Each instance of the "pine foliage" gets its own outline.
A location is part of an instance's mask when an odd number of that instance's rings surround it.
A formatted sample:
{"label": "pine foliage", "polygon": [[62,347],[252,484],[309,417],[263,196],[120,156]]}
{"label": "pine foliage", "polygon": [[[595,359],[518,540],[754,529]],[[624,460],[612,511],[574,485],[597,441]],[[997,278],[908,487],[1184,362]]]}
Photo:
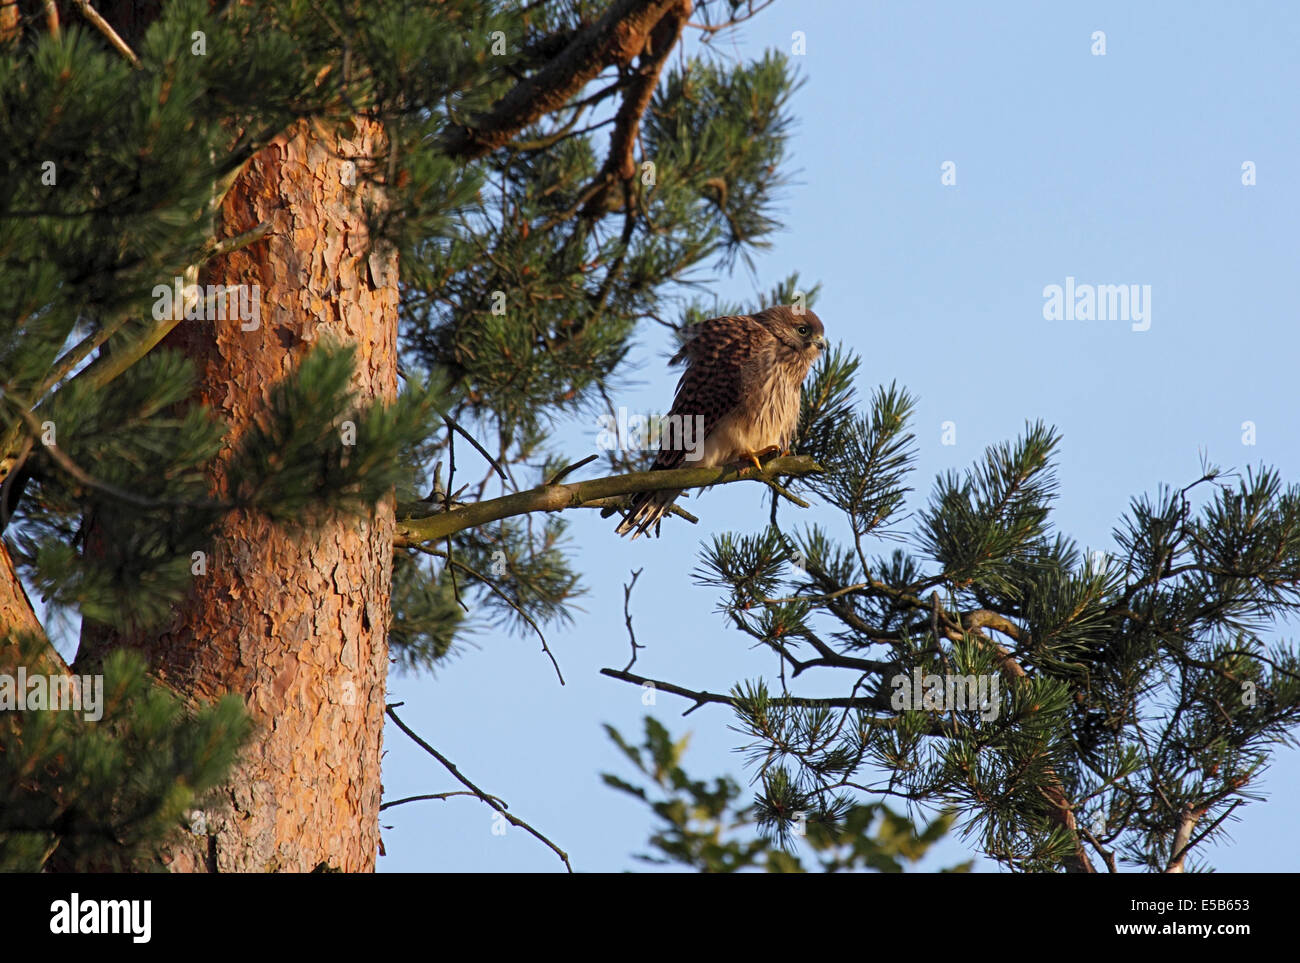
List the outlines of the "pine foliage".
{"label": "pine foliage", "polygon": [[[801,448],[829,467],[827,475],[791,480],[791,490],[815,493],[840,518],[836,526],[778,524],[752,534],[720,534],[703,550],[697,581],[723,591],[722,611],[736,629],[777,653],[784,668],[779,692],[760,679],[733,689],[739,727],[762,790],[757,805],[760,823],[783,838],[796,810],[835,825],[866,796],[958,811],[962,832],[984,855],[1018,871],[1127,867],[1154,870],[1205,863],[1194,848],[1220,836],[1247,801],[1272,752],[1289,743],[1300,716],[1300,656],[1279,634],[1300,604],[1300,491],[1265,466],[1233,476],[1207,463],[1195,482],[1137,498],[1114,530],[1116,553],[1086,552],[1052,525],[1058,434],[1040,423],[1028,424],[1020,439],[991,447],[971,470],[939,476],[928,501],[911,519],[905,514],[916,442],[907,425],[913,400],[897,387],[878,388],[861,413],[853,405],[857,358],[836,350],[823,357],[806,386]],[[842,699],[792,699],[787,679],[813,669],[842,676]],[[966,676],[988,683],[983,702],[948,695],[948,682]]]}

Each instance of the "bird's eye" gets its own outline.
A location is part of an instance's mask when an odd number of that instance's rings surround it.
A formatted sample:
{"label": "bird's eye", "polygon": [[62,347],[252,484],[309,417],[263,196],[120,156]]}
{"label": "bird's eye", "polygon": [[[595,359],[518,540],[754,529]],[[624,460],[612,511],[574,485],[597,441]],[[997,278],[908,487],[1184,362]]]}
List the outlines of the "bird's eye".
{"label": "bird's eye", "polygon": [[797,328],[797,333],[801,336],[807,336],[810,330],[807,325],[802,325]]}

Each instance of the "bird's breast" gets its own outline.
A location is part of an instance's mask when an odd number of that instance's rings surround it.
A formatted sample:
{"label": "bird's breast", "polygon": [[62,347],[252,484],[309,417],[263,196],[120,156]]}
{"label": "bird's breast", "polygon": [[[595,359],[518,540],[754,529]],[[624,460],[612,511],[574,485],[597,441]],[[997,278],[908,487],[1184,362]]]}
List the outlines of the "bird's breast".
{"label": "bird's breast", "polygon": [[784,449],[788,446],[797,428],[800,404],[799,382],[795,383],[792,391],[775,376],[763,381],[760,390],[752,392],[741,405],[719,419],[705,438],[701,458],[693,464],[711,467],[730,463],[746,455],[775,446]]}

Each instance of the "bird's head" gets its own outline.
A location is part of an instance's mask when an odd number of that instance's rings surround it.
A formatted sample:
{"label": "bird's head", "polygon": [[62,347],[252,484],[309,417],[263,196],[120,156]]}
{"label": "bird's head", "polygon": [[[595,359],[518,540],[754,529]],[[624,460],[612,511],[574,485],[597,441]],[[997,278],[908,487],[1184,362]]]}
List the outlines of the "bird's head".
{"label": "bird's head", "polygon": [[778,305],[764,309],[753,317],[762,324],[784,345],[794,353],[804,357],[810,364],[826,346],[824,326],[816,314],[807,308],[798,309],[785,305]]}

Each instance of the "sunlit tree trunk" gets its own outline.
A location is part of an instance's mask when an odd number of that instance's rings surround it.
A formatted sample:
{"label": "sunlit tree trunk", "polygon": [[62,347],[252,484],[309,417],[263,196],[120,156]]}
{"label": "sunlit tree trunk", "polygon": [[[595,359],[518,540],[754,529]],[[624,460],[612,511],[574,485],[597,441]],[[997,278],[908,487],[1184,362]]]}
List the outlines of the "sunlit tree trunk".
{"label": "sunlit tree trunk", "polygon": [[[242,696],[258,728],[219,802],[196,814],[189,834],[164,858],[174,871],[308,871],[322,866],[351,872],[373,870],[376,857],[394,511],[390,496],[366,519],[324,519],[310,537],[249,512],[232,512],[202,559],[190,594],[163,633],[130,639],[87,628],[79,661],[93,661],[114,645],[129,644],[143,649],[159,679],[188,698],[207,701],[231,692]],[[393,398],[396,392],[397,256],[370,248],[362,210],[362,199],[379,200],[348,159],[372,156],[381,144],[382,130],[360,120],[344,134],[329,134],[301,124],[256,156],[229,192],[219,211],[218,236],[235,237],[266,221],[272,228],[267,238],[212,261],[203,279],[209,285],[255,285],[261,318],[254,329],[250,320],[183,321],[166,343],[187,353],[198,369],[200,400],[229,425],[226,453],[265,407],[269,390],[325,335],[356,347],[355,389],[361,401]],[[219,497],[233,486],[222,457],[210,467],[211,488]]]}

